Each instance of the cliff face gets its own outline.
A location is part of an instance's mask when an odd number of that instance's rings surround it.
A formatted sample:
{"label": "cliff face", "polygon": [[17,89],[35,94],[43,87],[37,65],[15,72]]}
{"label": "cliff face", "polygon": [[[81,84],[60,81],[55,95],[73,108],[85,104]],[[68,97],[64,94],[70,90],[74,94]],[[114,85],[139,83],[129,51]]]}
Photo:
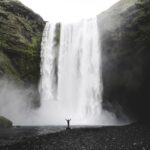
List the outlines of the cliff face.
{"label": "cliff face", "polygon": [[102,68],[103,70],[102,75],[104,88],[103,93],[103,105],[106,109],[110,110],[114,109],[117,114],[118,112],[117,106],[122,106],[126,113],[131,114],[141,119],[148,120],[148,115],[150,112],[149,105],[150,99],[150,87],[149,89],[150,81],[150,45],[150,0],[122,0],[107,11],[103,13],[98,16],[99,20],[99,26],[101,31],[102,57]]}
{"label": "cliff face", "polygon": [[5,75],[10,78],[12,78],[16,80],[22,81],[25,83],[38,83],[40,70],[40,48],[41,40],[43,29],[45,24],[42,18],[31,10],[26,7],[18,1],[14,0],[0,0],[0,76]]}

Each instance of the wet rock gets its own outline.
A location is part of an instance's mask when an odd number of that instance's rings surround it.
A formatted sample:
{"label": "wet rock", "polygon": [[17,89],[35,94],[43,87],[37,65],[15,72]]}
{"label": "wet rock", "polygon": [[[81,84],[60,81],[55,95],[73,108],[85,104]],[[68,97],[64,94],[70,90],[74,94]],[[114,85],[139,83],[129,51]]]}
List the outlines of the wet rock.
{"label": "wet rock", "polygon": [[13,123],[9,120],[6,118],[2,116],[0,116],[0,129],[3,128],[8,128],[12,127]]}

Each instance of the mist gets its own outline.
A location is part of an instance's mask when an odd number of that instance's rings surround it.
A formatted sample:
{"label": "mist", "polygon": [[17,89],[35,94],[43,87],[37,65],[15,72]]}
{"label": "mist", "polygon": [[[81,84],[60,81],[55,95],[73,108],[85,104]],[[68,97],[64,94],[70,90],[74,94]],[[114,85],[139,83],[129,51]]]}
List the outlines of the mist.
{"label": "mist", "polygon": [[26,88],[22,86],[15,83],[15,81],[10,80],[6,78],[1,78],[0,81],[0,115],[4,116],[11,120],[11,122],[12,120],[14,125],[29,125],[34,124],[33,118],[34,119],[36,115],[34,113],[33,104],[33,100],[35,96],[36,91],[35,90],[33,87]]}
{"label": "mist", "polygon": [[[43,105],[39,107],[38,108],[34,107],[33,101],[36,96],[37,91],[31,86],[27,88],[17,84],[13,81],[6,78],[1,78],[0,81],[0,115],[4,116],[11,120],[13,123],[13,125],[60,125],[64,125],[66,124],[65,119],[69,117],[70,117],[63,113],[62,108],[58,107],[57,102],[58,101],[48,101]],[[115,114],[104,110],[101,113],[101,118],[99,118],[99,123],[95,124],[91,121],[94,121],[94,118],[90,120],[91,122],[87,121],[87,122],[76,119],[72,119],[71,124],[74,125],[117,125],[128,124],[129,122],[128,118],[124,118],[120,120],[118,120]]]}

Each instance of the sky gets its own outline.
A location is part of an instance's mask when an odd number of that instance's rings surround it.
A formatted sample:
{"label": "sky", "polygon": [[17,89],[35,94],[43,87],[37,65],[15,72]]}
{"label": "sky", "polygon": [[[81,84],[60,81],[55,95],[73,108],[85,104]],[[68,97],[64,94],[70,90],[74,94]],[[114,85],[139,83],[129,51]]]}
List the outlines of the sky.
{"label": "sky", "polygon": [[37,13],[42,16],[45,21],[56,22],[75,22],[80,20],[84,18],[90,18],[95,16],[103,11],[107,9],[120,0],[19,0],[23,3]]}

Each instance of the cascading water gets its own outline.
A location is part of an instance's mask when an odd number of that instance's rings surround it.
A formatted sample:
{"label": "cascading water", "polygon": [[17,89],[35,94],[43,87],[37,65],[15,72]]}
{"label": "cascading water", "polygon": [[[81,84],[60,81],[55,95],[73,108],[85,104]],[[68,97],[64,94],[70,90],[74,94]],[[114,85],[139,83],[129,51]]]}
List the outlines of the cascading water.
{"label": "cascading water", "polygon": [[56,80],[57,80],[56,73],[56,66],[57,68],[56,59],[58,55],[57,52],[58,49],[56,48],[54,39],[55,37],[55,25],[51,25],[48,23],[47,23],[44,30],[43,35],[41,47],[42,47],[41,52],[41,86],[40,84],[41,88],[40,95],[41,93],[42,104],[46,102],[48,100],[53,100],[55,99],[54,95],[56,94],[56,85],[57,87]]}
{"label": "cascading water", "polygon": [[90,125],[94,124],[102,124],[103,118],[101,114],[102,113],[101,102],[102,85],[101,78],[101,52],[100,48],[97,21],[96,17],[92,19],[84,20],[80,21],[82,22],[71,24],[61,24],[60,31],[60,39],[59,44],[55,42],[58,35],[56,32],[57,24],[51,24],[47,23],[44,30],[42,42],[41,59],[41,80],[40,84],[41,104],[41,111],[45,114],[42,116],[48,118],[44,123],[55,124],[65,124],[65,119],[70,118],[72,119],[72,124],[86,124]]}

